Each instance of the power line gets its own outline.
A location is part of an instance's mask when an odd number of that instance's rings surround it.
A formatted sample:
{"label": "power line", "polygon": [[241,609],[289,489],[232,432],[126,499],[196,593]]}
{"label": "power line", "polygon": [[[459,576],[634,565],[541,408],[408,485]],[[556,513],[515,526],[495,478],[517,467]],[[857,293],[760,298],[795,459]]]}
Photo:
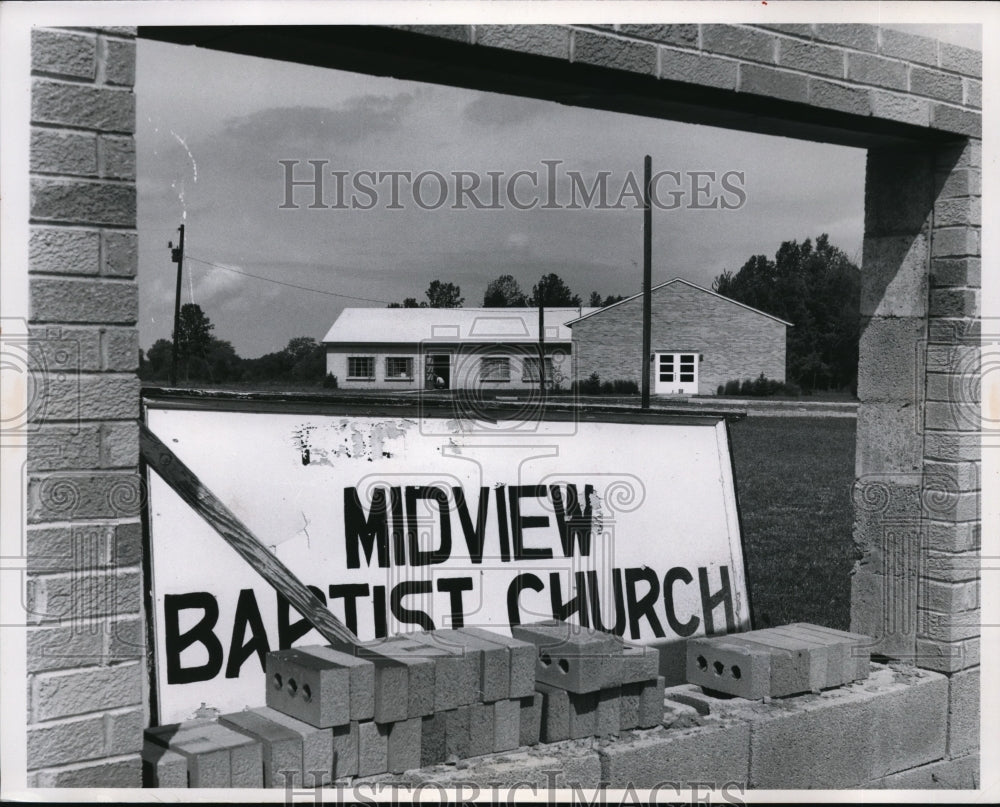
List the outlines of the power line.
{"label": "power line", "polygon": [[240,275],[297,289],[326,295],[354,300],[384,304],[389,305],[392,301],[349,295],[305,286],[258,275],[241,270],[226,266],[185,254],[187,260],[235,273]]}

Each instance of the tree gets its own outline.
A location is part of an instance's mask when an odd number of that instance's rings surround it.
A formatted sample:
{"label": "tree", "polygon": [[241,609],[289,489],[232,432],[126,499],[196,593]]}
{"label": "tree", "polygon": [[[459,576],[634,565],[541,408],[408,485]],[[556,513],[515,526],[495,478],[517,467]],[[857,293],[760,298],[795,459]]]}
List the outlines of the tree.
{"label": "tree", "polygon": [[498,277],[488,284],[484,297],[483,305],[487,307],[526,307],[528,300],[515,278],[511,275],[506,274]]}
{"label": "tree", "polygon": [[592,307],[605,307],[625,299],[625,297],[621,295],[609,295],[602,300],[601,296],[597,291],[591,292],[588,305]]}
{"label": "tree", "polygon": [[409,297],[403,300],[402,304],[398,303],[389,303],[387,307],[390,308],[409,308],[428,307],[427,302],[419,302],[415,299],[417,298]]}
{"label": "tree", "polygon": [[179,313],[177,329],[177,346],[178,362],[183,364],[185,373],[185,379],[189,381],[192,361],[196,359],[206,360],[211,346],[212,339],[211,332],[214,327],[199,305],[194,303],[187,303],[182,306]]}
{"label": "tree", "polygon": [[822,234],[814,241],[784,241],[772,261],[763,255],[752,256],[736,274],[726,270],[714,279],[713,289],[719,293],[793,323],[788,335],[787,370],[788,377],[805,389],[844,389],[856,385],[860,320],[860,270],[841,250],[831,245],[827,234]]}
{"label": "tree", "polygon": [[434,280],[430,284],[426,292],[429,302],[430,307],[437,308],[454,308],[461,307],[465,299],[460,296],[460,287],[450,282],[444,283],[439,280]]}
{"label": "tree", "polygon": [[533,287],[529,305],[536,307],[540,304],[552,307],[578,307],[583,303],[578,295],[573,294],[564,281],[556,273],[550,273],[541,278],[537,284]]}
{"label": "tree", "polygon": [[169,375],[172,352],[172,342],[162,338],[155,341],[145,355],[145,360],[140,377],[146,379],[165,379]]}

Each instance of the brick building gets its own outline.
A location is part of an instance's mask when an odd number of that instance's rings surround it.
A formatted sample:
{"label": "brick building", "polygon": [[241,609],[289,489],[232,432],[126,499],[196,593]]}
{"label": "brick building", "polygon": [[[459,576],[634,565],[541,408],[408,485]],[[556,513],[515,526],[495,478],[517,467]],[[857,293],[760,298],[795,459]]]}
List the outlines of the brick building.
{"label": "brick building", "polygon": [[[714,394],[718,386],[732,379],[757,378],[762,372],[768,379],[785,380],[786,331],[792,324],[679,278],[675,278],[652,288],[650,390],[654,394]],[[622,379],[638,381],[642,350],[642,294],[636,295],[566,323],[572,329],[575,378],[581,381],[596,373],[602,381]]]}
{"label": "brick building", "polygon": [[193,18],[175,10],[170,28],[93,27],[93,7],[82,6],[67,29],[41,9],[34,30],[13,12],[5,18],[5,34],[31,39],[30,65],[8,61],[32,76],[30,109],[4,106],[30,123],[30,139],[10,139],[8,182],[32,187],[27,214],[10,216],[4,236],[6,283],[29,298],[29,368],[40,380],[27,407],[28,384],[11,385],[14,412],[26,412],[22,433],[7,425],[3,459],[20,472],[4,475],[5,501],[22,503],[21,530],[6,528],[12,574],[24,574],[25,628],[10,628],[4,635],[4,662],[16,671],[25,657],[26,685],[5,689],[5,721],[13,732],[4,757],[24,759],[24,771],[8,770],[7,787],[134,787],[140,784],[143,730],[149,723],[141,532],[143,489],[139,473],[135,117],[135,36],[323,66],[435,80],[640,114],[867,148],[854,533],[858,559],[852,577],[851,628],[873,636],[873,652],[914,665],[916,674],[897,676],[892,689],[828,701],[821,721],[818,708],[729,725],[710,721],[681,732],[660,732],[633,745],[575,746],[564,766],[578,783],[626,782],[636,768],[663,781],[744,781],[751,787],[975,787],[979,780],[980,602],[981,290],[982,53],[942,42],[863,24],[438,25],[405,29],[320,27],[277,30],[182,26]]}
{"label": "brick building", "polygon": [[[538,313],[536,308],[344,308],[323,339],[327,353],[327,372],[335,375],[341,388],[411,390],[434,388],[437,379],[439,388],[512,390],[538,387]],[[573,334],[565,323],[598,310],[589,307],[545,308],[546,381],[568,387],[570,380],[570,358]]]}

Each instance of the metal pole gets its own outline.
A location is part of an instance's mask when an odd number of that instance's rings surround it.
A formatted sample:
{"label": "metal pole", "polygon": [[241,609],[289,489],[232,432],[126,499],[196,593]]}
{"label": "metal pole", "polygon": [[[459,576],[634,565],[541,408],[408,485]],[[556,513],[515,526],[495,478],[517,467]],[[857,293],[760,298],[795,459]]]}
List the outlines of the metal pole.
{"label": "metal pole", "polygon": [[650,380],[651,326],[651,268],[652,222],[650,194],[651,176],[651,156],[646,154],[644,165],[643,201],[644,205],[643,246],[643,305],[642,338],[641,395],[641,409],[648,409],[650,405]]}
{"label": "metal pole", "polygon": [[170,380],[171,387],[177,385],[178,337],[180,304],[182,285],[182,271],[184,248],[185,224],[180,224],[179,229],[179,245],[175,248],[170,244],[172,252],[172,259],[177,265],[177,273],[175,297],[174,319],[172,341],[172,350]]}
{"label": "metal pole", "polygon": [[544,337],[544,278],[539,284],[538,319],[539,330],[538,343],[539,367],[539,376],[541,397],[545,398],[545,369],[544,360],[545,356]]}

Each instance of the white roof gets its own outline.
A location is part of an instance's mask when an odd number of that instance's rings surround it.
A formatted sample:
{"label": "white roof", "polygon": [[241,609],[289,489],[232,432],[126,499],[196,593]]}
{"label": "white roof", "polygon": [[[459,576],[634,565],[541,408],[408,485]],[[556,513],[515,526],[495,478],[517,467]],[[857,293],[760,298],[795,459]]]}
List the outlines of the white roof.
{"label": "white roof", "polygon": [[[653,292],[675,283],[681,283],[698,290],[706,293],[753,312],[769,318],[789,327],[794,327],[793,323],[789,322],[750,306],[681,278],[677,277],[653,287],[651,291]],[[591,310],[572,320],[568,320],[566,324],[570,327],[579,321],[600,312],[642,297],[641,292],[608,306]]]}
{"label": "white roof", "polygon": [[[465,342],[538,341],[538,312],[537,308],[344,308],[323,339],[323,343],[415,343],[426,340]],[[592,307],[550,308],[545,309],[545,339],[556,342],[572,342],[572,332],[564,324],[598,310]]]}

